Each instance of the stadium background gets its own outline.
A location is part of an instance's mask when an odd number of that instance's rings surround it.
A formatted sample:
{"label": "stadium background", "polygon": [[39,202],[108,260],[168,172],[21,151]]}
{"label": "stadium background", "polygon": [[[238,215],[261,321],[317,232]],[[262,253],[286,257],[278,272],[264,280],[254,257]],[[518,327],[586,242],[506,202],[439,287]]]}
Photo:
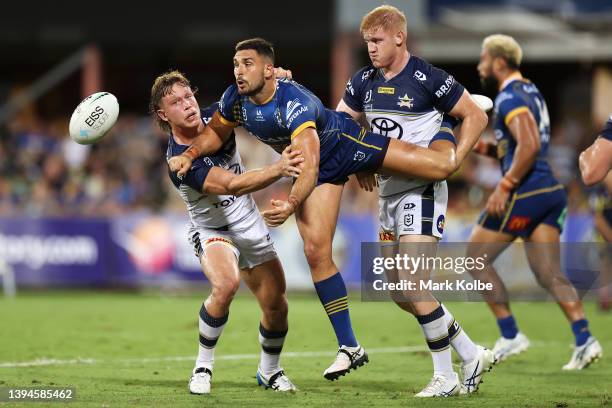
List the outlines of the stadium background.
{"label": "stadium background", "polygon": [[[10,293],[15,281],[19,292],[12,304],[0,298],[0,314],[5,325],[1,363],[44,358],[73,358],[66,345],[36,349],[32,335],[42,334],[45,306],[65,315],[63,330],[85,330],[79,317],[70,312],[75,305],[100,305],[90,316],[104,316],[109,301],[115,314],[127,309],[144,316],[159,299],[189,322],[195,319],[198,301],[206,294],[204,280],[186,238],[186,210],[168,179],[164,159],[167,136],[157,129],[147,112],[149,89],[155,77],[168,69],[180,69],[199,88],[198,97],[201,107],[213,102],[233,80],[231,60],[235,41],[259,35],[275,43],[278,65],[291,69],[296,80],[313,90],[327,106],[335,107],[351,74],[369,61],[358,31],[359,18],[379,2],[343,0],[311,2],[204,2],[188,1],[161,5],[111,1],[90,5],[74,1],[36,4],[10,2],[0,14],[0,276],[5,292]],[[612,2],[592,0],[409,0],[388,2],[405,10],[408,20],[410,51],[449,71],[473,93],[481,93],[476,68],[482,37],[498,31],[515,36],[525,51],[522,73],[537,84],[547,101],[553,123],[549,162],[569,193],[569,214],[563,241],[588,243],[597,239],[593,227],[591,204],[598,188],[587,189],[578,178],[577,159],[579,152],[591,143],[612,110]],[[496,162],[472,156],[449,182],[450,197],[444,239],[463,242],[500,176]],[[352,179],[345,189],[334,251],[344,277],[353,289],[359,288],[359,241],[376,241],[377,205],[376,194],[363,193]],[[331,336],[315,296],[293,218],[273,233],[291,288],[306,292],[288,297],[303,318],[321,318],[311,324]],[[83,97],[100,89],[114,93],[122,106],[118,122],[102,142],[88,148],[70,141],[67,130],[71,112]],[[275,160],[275,152],[253,139],[239,134],[238,145],[247,168],[254,168]],[[381,318],[366,305],[355,302],[354,320],[363,331],[386,330],[372,320]],[[184,355],[193,351],[193,326],[183,332],[176,348],[157,349],[156,355]],[[286,196],[288,183],[282,181],[254,195],[261,209],[267,207],[270,198]],[[0,384],[31,380],[28,368],[21,371],[0,371]],[[246,295],[238,299],[235,314],[245,321],[253,305]],[[169,294],[182,293],[190,288],[189,306],[168,302]],[[398,313],[392,305],[375,306],[391,325]],[[483,305],[470,305],[471,320],[476,324],[486,311]],[[534,285],[522,260],[514,260],[516,272]],[[105,289],[149,289],[130,295],[111,295]],[[241,352],[236,335],[226,334],[229,351]],[[65,339],[61,333],[43,332],[60,345]],[[416,325],[411,332],[411,344],[421,344]],[[481,339],[494,340],[493,325],[483,332]],[[116,352],[125,357],[151,355],[123,350]],[[602,403],[609,400],[609,384],[603,388]],[[129,331],[125,340],[138,342],[138,334]],[[139,324],[121,319],[107,325]],[[78,356],[89,355],[73,344]],[[178,388],[184,387],[183,380],[172,383]],[[23,329],[28,324],[39,331]]]}

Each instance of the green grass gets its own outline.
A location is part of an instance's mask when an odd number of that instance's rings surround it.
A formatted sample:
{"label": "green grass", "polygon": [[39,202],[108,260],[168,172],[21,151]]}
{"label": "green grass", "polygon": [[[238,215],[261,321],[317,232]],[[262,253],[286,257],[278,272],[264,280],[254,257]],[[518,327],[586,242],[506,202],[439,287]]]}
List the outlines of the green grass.
{"label": "green grass", "polygon": [[[429,381],[431,373],[431,359],[428,352],[378,353],[374,349],[424,345],[421,331],[415,320],[390,303],[360,303],[357,294],[352,297],[351,312],[359,342],[372,351],[368,365],[333,383],[323,380],[322,372],[331,362],[336,346],[330,325],[317,299],[309,296],[290,294],[290,332],[284,350],[288,352],[331,352],[328,356],[286,356],[282,366],[300,390],[296,395],[280,395],[258,388],[254,377],[258,358],[222,359],[231,354],[259,354],[257,335],[259,311],[252,297],[241,293],[232,306],[229,322],[218,344],[212,395],[195,397],[187,392],[187,383],[193,363],[192,359],[160,360],[167,357],[195,357],[197,350],[197,315],[201,298],[85,292],[22,293],[15,299],[0,299],[0,363],[29,361],[42,358],[71,359],[95,359],[94,363],[63,364],[33,367],[0,367],[0,387],[69,386],[77,388],[76,406],[271,406],[356,407],[360,406],[547,407],[612,407],[612,362],[607,357],[583,372],[562,373],[561,367],[570,357],[571,332],[557,306],[549,303],[515,303],[514,310],[520,326],[534,344],[528,352],[494,368],[477,394],[445,400],[417,400],[412,396]],[[484,305],[477,303],[454,303],[447,305],[474,340],[490,346],[498,336],[495,322]],[[592,330],[598,337],[606,353],[612,350],[612,315],[599,313],[591,303],[586,306]],[[58,403],[31,403],[32,407],[58,406]]]}

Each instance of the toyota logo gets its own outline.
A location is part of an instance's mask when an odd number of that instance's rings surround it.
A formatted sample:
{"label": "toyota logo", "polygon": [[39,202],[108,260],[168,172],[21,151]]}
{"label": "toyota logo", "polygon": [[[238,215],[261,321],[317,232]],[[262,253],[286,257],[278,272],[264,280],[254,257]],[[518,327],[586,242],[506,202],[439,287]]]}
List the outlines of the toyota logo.
{"label": "toyota logo", "polygon": [[396,122],[388,118],[380,117],[372,119],[371,126],[375,132],[385,136],[394,138],[401,139],[403,134],[403,130],[401,126]]}

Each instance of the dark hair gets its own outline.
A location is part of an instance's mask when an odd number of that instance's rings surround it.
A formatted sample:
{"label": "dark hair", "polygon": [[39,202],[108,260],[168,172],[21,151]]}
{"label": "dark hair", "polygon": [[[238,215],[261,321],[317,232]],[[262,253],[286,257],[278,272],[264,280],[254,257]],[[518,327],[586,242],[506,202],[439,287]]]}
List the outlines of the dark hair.
{"label": "dark hair", "polygon": [[[190,82],[185,75],[177,70],[171,70],[161,75],[156,78],[152,87],[149,105],[149,112],[153,115],[156,122],[161,129],[169,132],[171,129],[170,125],[165,121],[161,119],[157,113],[157,110],[159,110],[162,98],[170,93],[173,85],[178,83],[183,86],[191,88]],[[194,94],[197,92],[197,88],[192,90]]]}
{"label": "dark hair", "polygon": [[255,50],[257,54],[262,55],[268,58],[272,61],[273,65],[275,61],[275,55],[274,51],[273,44],[266,40],[262,38],[257,37],[257,38],[248,39],[243,41],[238,42],[235,47],[235,51],[246,50],[250,49]]}

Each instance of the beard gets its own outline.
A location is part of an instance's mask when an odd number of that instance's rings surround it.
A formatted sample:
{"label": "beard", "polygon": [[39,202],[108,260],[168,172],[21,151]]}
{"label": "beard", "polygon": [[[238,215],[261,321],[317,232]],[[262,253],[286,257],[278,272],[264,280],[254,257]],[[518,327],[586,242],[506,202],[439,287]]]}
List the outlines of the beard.
{"label": "beard", "polygon": [[480,78],[481,86],[484,93],[490,96],[494,96],[497,94],[498,90],[498,82],[491,73],[489,76],[483,77]]}
{"label": "beard", "polygon": [[265,84],[265,79],[264,81],[263,76],[260,81],[255,85],[251,88],[248,89],[241,93],[239,88],[239,94],[250,97],[257,95],[263,88]]}

